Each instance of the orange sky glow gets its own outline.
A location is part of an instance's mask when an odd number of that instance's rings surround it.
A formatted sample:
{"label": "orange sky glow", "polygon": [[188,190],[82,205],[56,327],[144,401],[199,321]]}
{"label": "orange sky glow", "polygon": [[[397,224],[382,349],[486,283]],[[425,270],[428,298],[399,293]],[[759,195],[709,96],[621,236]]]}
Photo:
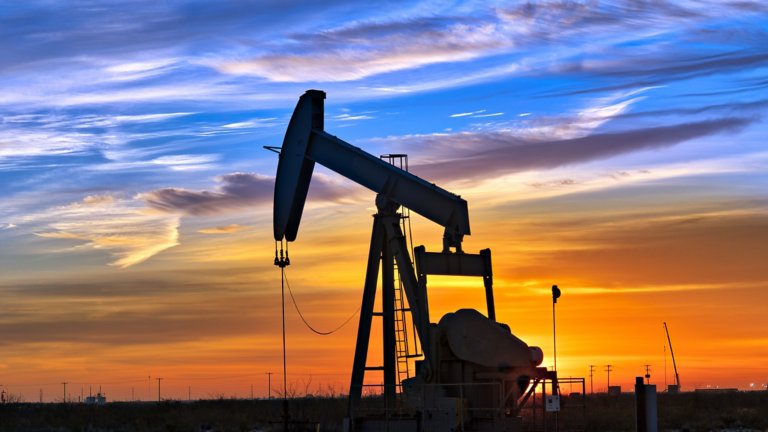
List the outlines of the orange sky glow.
{"label": "orange sky glow", "polygon": [[[387,8],[372,8],[365,2],[229,2],[150,1],[93,2],[5,2],[0,11],[0,154],[0,390],[30,401],[53,401],[77,398],[102,389],[110,400],[156,400],[159,377],[162,398],[263,397],[282,393],[281,278],[274,261],[272,214],[277,155],[263,148],[280,146],[298,98],[310,88],[325,91],[323,130],[373,155],[408,154],[408,171],[467,200],[472,234],[463,240],[465,252],[492,249],[496,314],[523,342],[543,348],[545,366],[554,366],[551,285],[563,290],[557,306],[557,368],[562,377],[589,377],[589,365],[595,365],[594,391],[607,389],[606,364],[613,366],[610,381],[628,391],[647,363],[660,390],[675,379],[663,322],[669,325],[683,391],[712,387],[754,390],[768,387],[768,55],[768,7],[762,1],[688,1],[388,2]],[[374,193],[317,164],[297,240],[291,243],[287,277],[299,308],[311,325],[325,332],[354,317],[334,335],[318,336],[305,327],[289,296],[286,301],[288,391],[291,395],[348,393],[375,201]],[[462,307],[485,311],[483,280],[429,277],[428,290],[431,322]],[[414,245],[441,251],[443,228],[415,214],[411,218]],[[380,328],[375,317],[369,365],[380,363]],[[380,375],[369,373],[367,383],[381,383]]]}

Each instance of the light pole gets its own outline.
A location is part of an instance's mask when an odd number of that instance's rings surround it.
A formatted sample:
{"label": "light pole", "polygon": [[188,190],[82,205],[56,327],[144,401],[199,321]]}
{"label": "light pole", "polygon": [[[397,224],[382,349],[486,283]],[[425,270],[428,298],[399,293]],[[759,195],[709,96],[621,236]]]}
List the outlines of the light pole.
{"label": "light pole", "polygon": [[266,375],[268,375],[268,400],[272,399],[271,398],[271,375],[274,373],[272,372],[267,372]]}
{"label": "light pole", "polygon": [[561,292],[557,285],[552,285],[552,301],[553,299],[552,308],[553,330],[553,343],[554,365],[554,370],[557,371],[556,343],[556,329],[555,310],[555,306],[557,302],[557,299],[561,296]]}
{"label": "light pole", "polygon": [[66,389],[66,384],[67,386],[68,382],[62,382],[63,386],[64,396],[63,402],[66,403],[67,401],[66,394],[67,396]]}

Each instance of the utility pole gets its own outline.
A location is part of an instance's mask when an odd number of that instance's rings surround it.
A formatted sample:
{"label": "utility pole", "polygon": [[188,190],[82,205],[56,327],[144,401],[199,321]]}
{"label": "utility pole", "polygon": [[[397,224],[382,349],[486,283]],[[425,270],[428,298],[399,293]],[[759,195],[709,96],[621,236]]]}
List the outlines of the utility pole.
{"label": "utility pole", "polygon": [[592,394],[594,393],[593,382],[593,374],[595,366],[593,365],[589,365],[590,371],[590,393]]}
{"label": "utility pole", "polygon": [[39,390],[39,402],[42,403],[43,403],[43,392],[42,388],[40,389]]}
{"label": "utility pole", "polygon": [[667,344],[664,344],[664,391],[667,391]]}
{"label": "utility pole", "polygon": [[161,386],[161,382],[164,378],[159,377],[157,378],[156,378],[158,385],[158,402],[161,402],[161,391],[160,393]]}
{"label": "utility pole", "polygon": [[607,373],[607,392],[609,391],[610,387],[610,373],[612,370],[612,365],[609,364],[605,366],[605,370]]}
{"label": "utility pole", "polygon": [[191,401],[191,386],[192,385],[188,386],[188,400]]}
{"label": "utility pole", "polygon": [[274,373],[272,372],[266,372],[266,375],[268,375],[268,400],[272,399],[271,398],[271,375]]}
{"label": "utility pole", "polygon": [[133,385],[131,389],[132,393],[131,399],[132,403],[134,400],[135,402],[134,389]]}
{"label": "utility pole", "polygon": [[646,383],[646,384],[650,384],[650,364],[645,364],[647,365],[644,365],[646,373],[645,376],[647,382]]}
{"label": "utility pole", "polygon": [[67,401],[67,399],[66,394],[67,396],[66,389],[66,385],[69,383],[67,382],[62,382],[63,386],[64,396],[63,402],[66,403]]}
{"label": "utility pole", "polygon": [[253,384],[251,384],[250,387],[250,399],[252,400],[254,399],[254,395]]}

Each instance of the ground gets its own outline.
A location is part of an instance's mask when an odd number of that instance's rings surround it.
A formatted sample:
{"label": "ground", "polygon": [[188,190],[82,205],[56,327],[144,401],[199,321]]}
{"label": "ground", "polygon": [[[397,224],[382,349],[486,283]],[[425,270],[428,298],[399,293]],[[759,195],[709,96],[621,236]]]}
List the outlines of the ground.
{"label": "ground", "polygon": [[[58,432],[71,431],[95,432],[110,431],[277,431],[282,430],[281,418],[282,404],[280,400],[206,400],[189,402],[167,401],[160,403],[115,402],[100,406],[88,406],[81,404],[56,404],[20,403],[0,405],[0,431],[54,431]],[[659,430],[673,432],[692,431],[768,431],[768,392],[741,392],[725,394],[684,393],[677,395],[660,394],[658,400]],[[560,431],[635,431],[634,394],[615,396],[599,394],[587,396],[583,401],[577,397],[564,398],[562,411],[557,418]],[[346,400],[338,398],[302,398],[289,400],[291,419],[295,421],[291,430],[316,430],[317,424],[322,431],[340,431],[346,407]],[[535,421],[528,410],[525,414],[526,431],[545,430],[543,418],[538,414]],[[554,431],[554,417],[550,414],[546,421],[546,430]]]}

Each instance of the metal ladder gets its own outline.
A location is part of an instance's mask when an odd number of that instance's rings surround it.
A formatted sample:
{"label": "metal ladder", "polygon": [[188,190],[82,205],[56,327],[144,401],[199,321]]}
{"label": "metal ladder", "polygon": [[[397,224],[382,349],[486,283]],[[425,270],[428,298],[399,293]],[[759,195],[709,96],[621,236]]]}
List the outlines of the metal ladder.
{"label": "metal ladder", "polygon": [[[398,386],[402,392],[402,381],[412,376],[412,370],[409,363],[412,359],[424,357],[416,337],[415,323],[409,318],[411,310],[405,297],[404,286],[400,278],[397,264],[395,261],[394,282],[395,291],[394,298],[396,349],[396,362]],[[401,211],[401,231],[406,238],[406,242],[413,250],[410,222],[410,210],[402,206]],[[406,154],[389,154],[380,156],[380,158],[401,169],[408,171],[408,160]]]}

